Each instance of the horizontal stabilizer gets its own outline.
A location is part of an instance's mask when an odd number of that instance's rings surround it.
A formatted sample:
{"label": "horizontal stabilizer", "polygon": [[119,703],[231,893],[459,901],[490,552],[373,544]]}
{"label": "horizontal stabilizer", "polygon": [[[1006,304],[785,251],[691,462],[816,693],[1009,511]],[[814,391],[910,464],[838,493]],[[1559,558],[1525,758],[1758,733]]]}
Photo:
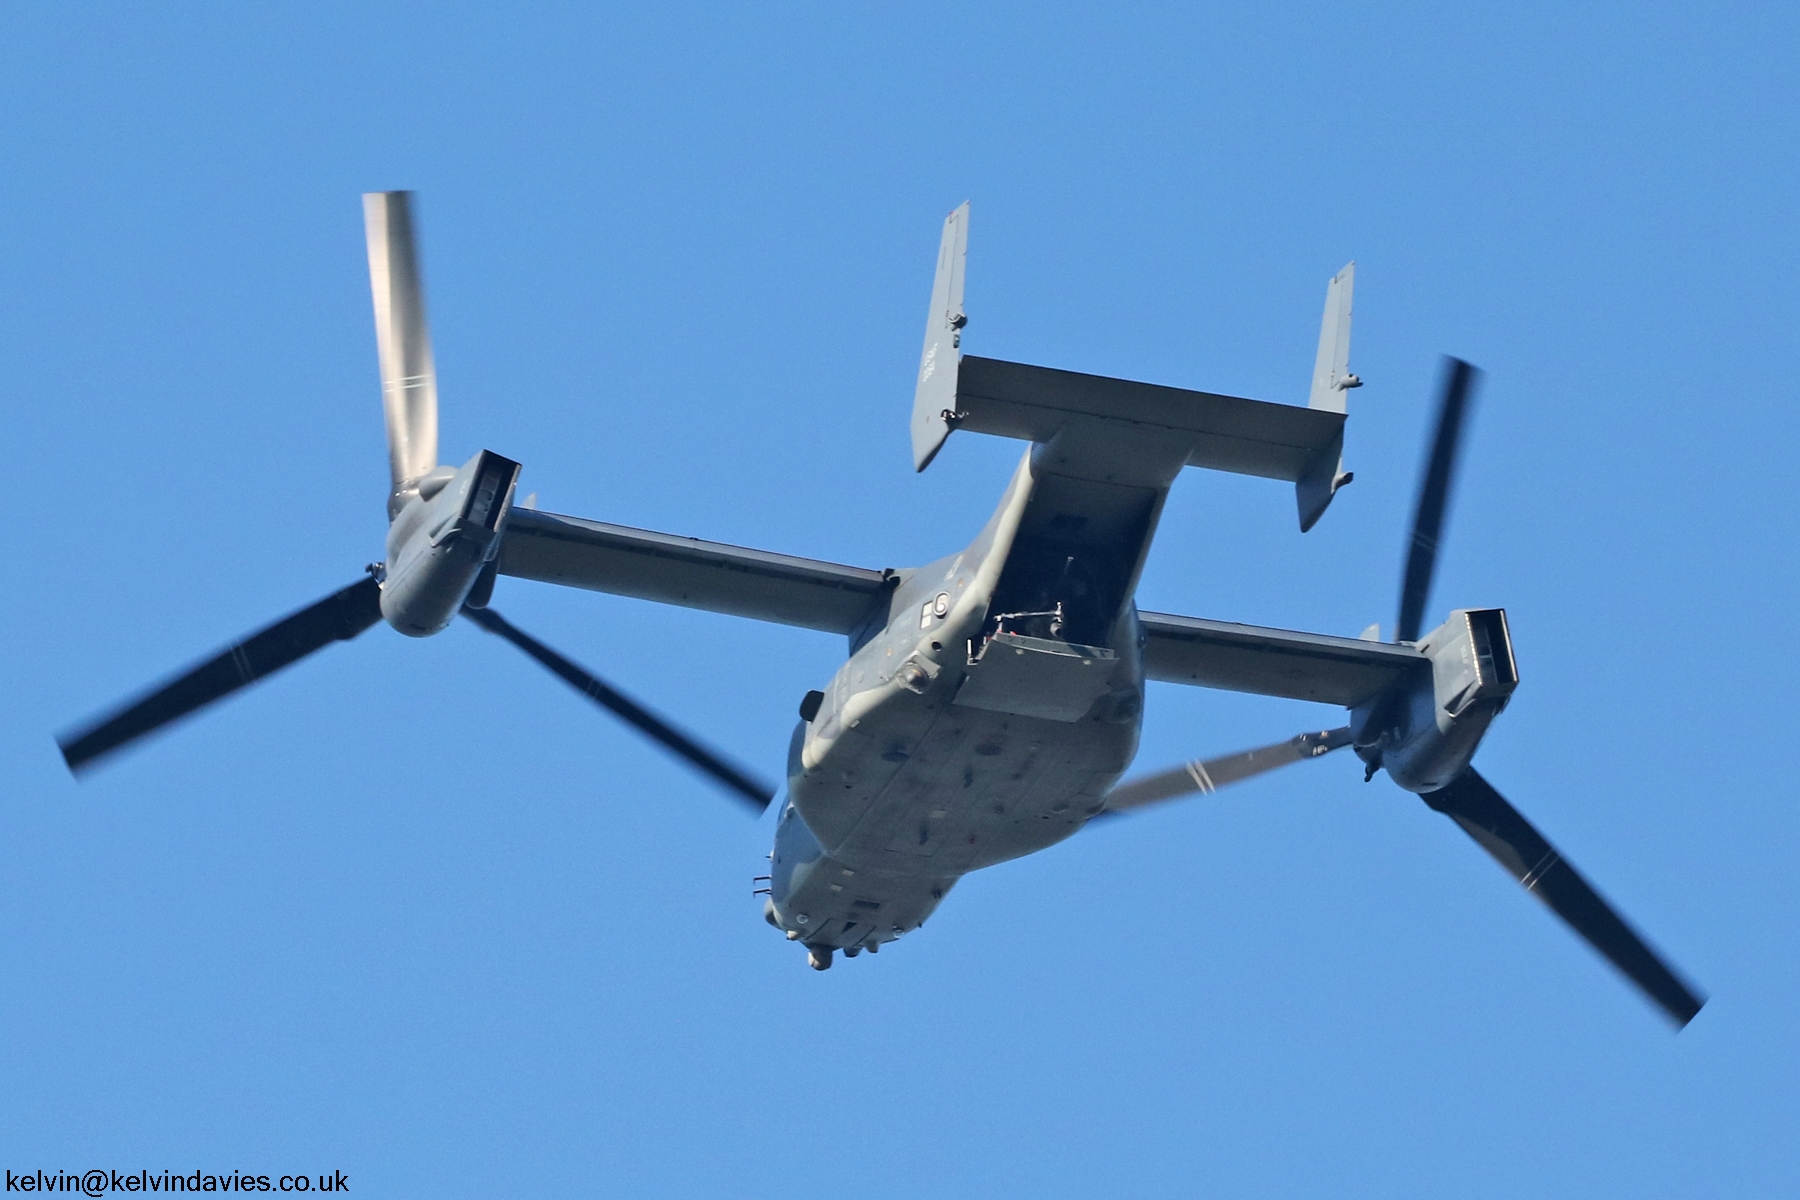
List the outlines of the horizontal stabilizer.
{"label": "horizontal stabilizer", "polygon": [[1310,465],[1339,442],[1344,414],[971,356],[961,359],[955,396],[956,428],[1036,442],[1049,442],[1069,426],[1080,425],[1080,436],[1096,439],[1116,437],[1137,442],[1147,439],[1167,447],[1180,464],[1294,482],[1301,479]]}
{"label": "horizontal stabilizer", "polygon": [[1185,464],[1295,483],[1302,532],[1311,528],[1350,475],[1341,470],[1344,391],[1361,383],[1348,369],[1354,262],[1330,280],[1309,406],[1303,408],[963,355],[961,349],[969,208],[967,201],[946,217],[941,236],[910,425],[915,470],[924,471],[954,430],[961,428],[1043,444],[1054,443],[1054,470],[1079,477],[1142,486],[1166,486]]}

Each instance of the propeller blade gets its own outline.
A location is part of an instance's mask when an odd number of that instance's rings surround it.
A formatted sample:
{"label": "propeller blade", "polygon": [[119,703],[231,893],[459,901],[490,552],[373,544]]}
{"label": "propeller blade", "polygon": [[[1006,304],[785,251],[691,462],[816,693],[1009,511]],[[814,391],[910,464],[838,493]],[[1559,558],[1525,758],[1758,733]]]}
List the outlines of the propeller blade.
{"label": "propeller blade", "polygon": [[1219,788],[1283,766],[1317,757],[1351,743],[1349,727],[1303,734],[1278,743],[1214,759],[1192,761],[1180,767],[1129,781],[1114,788],[1106,797],[1104,808],[1095,816],[1104,816],[1181,797],[1197,792],[1210,794]]}
{"label": "propeller blade", "polygon": [[464,607],[463,614],[485,630],[507,640],[603,708],[615,714],[732,791],[760,813],[771,803],[776,789],[740,769],[588,671],[540,643],[489,608]]}
{"label": "propeller blade", "polygon": [[395,486],[425,474],[437,465],[438,443],[437,389],[411,212],[411,192],[400,191],[364,194],[365,225],[392,477]]}
{"label": "propeller blade", "polygon": [[381,620],[379,584],[370,576],[263,629],[118,710],[98,718],[86,726],[57,739],[68,767],[77,774],[104,756],[293,663],[335,641],[353,639]]}
{"label": "propeller blade", "polygon": [[1460,359],[1447,358],[1434,441],[1420,487],[1403,578],[1396,641],[1417,641],[1431,587],[1467,410],[1480,371]]}
{"label": "propeller blade", "polygon": [[1441,789],[1420,797],[1432,808],[1450,817],[1518,880],[1661,1007],[1679,1027],[1689,1023],[1706,1001],[1676,974],[1517,810],[1472,768]]}

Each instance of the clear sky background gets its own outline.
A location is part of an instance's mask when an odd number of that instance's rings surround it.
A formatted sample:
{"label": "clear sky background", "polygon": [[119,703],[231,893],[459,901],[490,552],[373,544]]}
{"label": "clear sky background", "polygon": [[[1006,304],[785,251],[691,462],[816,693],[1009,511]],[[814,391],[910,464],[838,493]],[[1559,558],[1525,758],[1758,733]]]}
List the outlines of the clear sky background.
{"label": "clear sky background", "polygon": [[[1796,809],[1796,289],[1800,16],[1788,5],[462,5],[12,4],[0,11],[0,421],[7,549],[0,626],[0,1161],[12,1170],[346,1171],[360,1196],[1780,1196],[1800,1187],[1800,813]],[[76,783],[61,769],[52,733],[357,576],[382,550],[386,466],[358,193],[417,188],[449,463],[487,446],[520,460],[543,509],[879,568],[924,562],[964,545],[986,519],[1021,448],[964,433],[923,477],[911,472],[906,421],[942,215],[970,198],[969,351],[1303,404],[1327,277],[1359,262],[1348,490],[1304,538],[1286,485],[1192,472],[1177,483],[1138,598],[1145,608],[1344,634],[1394,618],[1402,544],[1442,352],[1487,369],[1429,620],[1458,605],[1508,609],[1524,683],[1479,755],[1480,766],[1712,999],[1680,1035],[1444,819],[1344,755],[1102,829],[967,879],[922,932],[821,975],[762,921],[751,890],[772,830],[466,623],[421,643],[377,627]],[[775,777],[800,698],[842,661],[837,637],[503,579],[500,611]],[[1156,685],[1150,696],[1140,770],[1341,723],[1326,707]]]}

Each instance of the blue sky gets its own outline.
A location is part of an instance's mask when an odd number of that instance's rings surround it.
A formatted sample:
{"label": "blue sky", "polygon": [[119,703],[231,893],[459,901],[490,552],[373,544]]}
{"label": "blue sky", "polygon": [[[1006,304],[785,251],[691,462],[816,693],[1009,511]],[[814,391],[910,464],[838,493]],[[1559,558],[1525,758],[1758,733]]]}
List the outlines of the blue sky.
{"label": "blue sky", "polygon": [[[13,5],[0,18],[0,402],[10,549],[0,612],[0,1164],[10,1169],[344,1170],[363,1196],[510,1194],[960,1196],[1764,1196],[1792,1191],[1800,1110],[1800,818],[1793,804],[1797,118],[1795,13],[1783,6],[1083,5]],[[912,474],[905,425],[940,219],[972,199],[967,349],[979,354],[1303,403],[1326,278],[1359,262],[1348,490],[1304,538],[1283,485],[1193,472],[1176,485],[1139,597],[1145,608],[1337,633],[1393,621],[1402,541],[1441,352],[1487,369],[1433,606],[1506,606],[1524,682],[1480,754],[1481,769],[1713,997],[1679,1036],[1439,815],[1340,756],[1101,830],[965,880],[923,932],[821,976],[761,921],[750,891],[771,831],[476,629],[415,643],[378,627],[75,784],[60,768],[52,732],[356,576],[382,549],[385,460],[358,193],[416,188],[450,463],[486,446],[519,460],[544,509],[874,567],[924,562],[965,544],[989,514],[1019,447],[960,434],[924,477]],[[838,638],[502,580],[500,611],[775,776],[800,695],[836,669]],[[1339,723],[1327,708],[1157,686],[1138,765],[1149,769]]]}

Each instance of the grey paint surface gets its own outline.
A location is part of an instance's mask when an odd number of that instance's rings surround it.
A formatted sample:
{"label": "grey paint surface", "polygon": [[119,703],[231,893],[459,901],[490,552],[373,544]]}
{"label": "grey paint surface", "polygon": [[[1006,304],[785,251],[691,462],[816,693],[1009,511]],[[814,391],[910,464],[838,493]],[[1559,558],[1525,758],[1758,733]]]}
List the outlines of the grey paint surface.
{"label": "grey paint surface", "polygon": [[1333,443],[1343,425],[1343,414],[965,355],[960,364],[957,407],[967,413],[958,428],[1036,442],[1051,442],[1073,419],[1088,418],[1140,427],[1135,431],[1184,448],[1182,459],[1187,465],[1289,481],[1299,480],[1310,463]]}
{"label": "grey paint surface", "polygon": [[1140,613],[1146,641],[1143,653],[1147,679],[1356,707],[1392,686],[1410,674],[1429,670],[1429,660],[1414,647],[1157,613]]}
{"label": "grey paint surface", "polygon": [[[509,515],[499,561],[501,574],[847,635],[863,624],[884,592],[909,573],[871,570],[514,507]],[[1412,670],[1425,668],[1426,658],[1412,647],[1190,617],[1147,612],[1139,614],[1145,638],[1143,657],[1146,679],[1321,702],[1353,708]]]}
{"label": "grey paint surface", "polygon": [[[957,427],[1030,442],[990,521],[963,552],[918,569],[874,571],[528,510],[512,514],[497,561],[500,573],[844,634],[851,650],[790,744],[788,786],[772,854],[766,918],[825,967],[834,951],[873,949],[918,927],[966,872],[1038,851],[1074,834],[1099,812],[1138,748],[1147,678],[1354,706],[1430,679],[1430,662],[1414,648],[1136,611],[1133,596],[1172,481],[1188,465],[1297,482],[1303,526],[1317,517],[1338,485],[1347,374],[1351,269],[1329,286],[1319,356],[1332,397],[1303,408],[961,354],[968,205],[952,212],[943,229],[912,417],[914,464],[922,470]],[[1220,775],[1245,776],[1314,752],[1305,741],[1219,761]]]}
{"label": "grey paint surface", "polygon": [[915,393],[911,431],[915,470],[923,471],[935,456],[953,428],[947,415],[956,409],[961,330],[966,321],[963,300],[970,204],[966,201],[946,218],[941,238]]}
{"label": "grey paint surface", "polygon": [[1348,390],[1360,384],[1349,368],[1355,264],[1352,260],[1329,281],[1319,343],[1308,401],[1308,407],[1342,414],[1347,411],[1346,395]]}
{"label": "grey paint surface", "polygon": [[[1137,612],[1133,598],[1172,481],[1186,464],[1297,480],[1303,530],[1349,477],[1336,476],[1347,387],[1351,268],[1329,286],[1311,407],[1304,409],[960,355],[964,205],[946,223],[917,400],[928,407],[948,390],[959,407],[940,411],[943,433],[960,425],[1031,441],[989,523],[962,553],[915,570],[879,572],[532,511],[506,522],[521,464],[484,449],[459,469],[435,464],[435,382],[406,194],[366,196],[371,273],[394,477],[385,561],[360,582],[267,627],[59,743],[75,770],[333,642],[353,638],[380,617],[410,636],[432,636],[463,612],[763,811],[775,793],[676,727],[485,608],[498,572],[845,634],[850,655],[825,691],[808,692],[789,752],[788,793],[777,828],[765,916],[825,969],[839,948],[852,956],[917,929],[964,873],[1048,848],[1100,816],[1220,786],[1342,747],[1452,819],[1682,1025],[1705,1003],[1469,764],[1519,680],[1503,610],[1462,610],[1420,639],[1412,632],[1427,597],[1473,368],[1452,360],[1410,544],[1398,645]],[[1137,750],[1148,678],[1346,705],[1348,725],[1115,785]]]}
{"label": "grey paint surface", "polygon": [[1076,833],[1097,812],[1136,752],[1147,678],[1349,705],[1359,704],[1429,665],[1411,648],[1155,614],[1140,621],[1132,599],[1171,483],[1186,465],[1298,482],[1303,525],[1318,517],[1338,484],[1349,326],[1349,268],[1329,286],[1320,355],[1340,404],[1302,408],[961,354],[968,205],[949,214],[942,233],[911,422],[915,466],[922,471],[956,427],[1031,443],[987,526],[962,553],[916,569],[874,571],[534,511],[512,513],[497,561],[500,573],[847,635],[851,653],[795,733],[772,863],[767,918],[827,966],[831,951],[872,949],[919,926],[963,873],[1039,850]]}
{"label": "grey paint surface", "polygon": [[[1028,453],[985,529],[963,553],[903,574],[888,601],[886,625],[858,645],[825,691],[821,709],[797,733],[790,756],[789,793],[772,858],[769,920],[814,949],[860,949],[882,944],[919,926],[961,874],[1045,848],[1080,831],[1135,754],[1143,705],[1135,614],[1125,597],[1095,639],[1111,655],[1109,667],[1096,674],[1096,653],[1047,653],[1022,691],[999,680],[976,706],[956,702],[971,676],[991,670],[984,652],[1020,649],[1020,640],[995,633],[994,612],[1018,585],[1008,577],[1070,496],[1061,478],[1035,469]],[[1081,712],[1042,716],[1047,696],[1058,696]],[[1136,571],[1137,547],[1115,559],[1120,572]],[[1146,545],[1153,528],[1145,521],[1136,527]]]}
{"label": "grey paint surface", "polygon": [[509,515],[499,560],[501,574],[847,635],[860,626],[892,578],[892,573],[852,567],[559,515],[515,508]]}

